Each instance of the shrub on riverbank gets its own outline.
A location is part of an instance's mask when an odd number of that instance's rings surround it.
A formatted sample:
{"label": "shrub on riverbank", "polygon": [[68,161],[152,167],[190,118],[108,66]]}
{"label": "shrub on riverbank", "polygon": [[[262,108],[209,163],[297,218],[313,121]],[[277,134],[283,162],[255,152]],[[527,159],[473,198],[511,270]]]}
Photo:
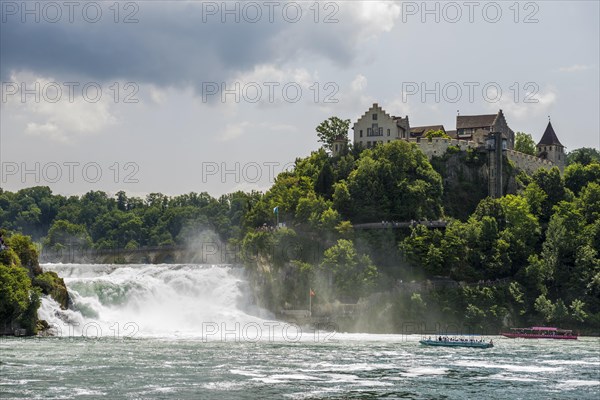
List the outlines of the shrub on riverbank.
{"label": "shrub on riverbank", "polygon": [[30,237],[19,234],[14,234],[4,238],[7,247],[0,251],[0,322],[0,334],[13,335],[15,331],[25,330],[27,335],[33,335],[37,333],[39,323],[37,315],[37,311],[40,305],[40,298],[42,293],[52,296],[63,308],[68,308],[69,296],[63,279],[53,272],[47,272],[43,273],[38,261],[38,252]]}

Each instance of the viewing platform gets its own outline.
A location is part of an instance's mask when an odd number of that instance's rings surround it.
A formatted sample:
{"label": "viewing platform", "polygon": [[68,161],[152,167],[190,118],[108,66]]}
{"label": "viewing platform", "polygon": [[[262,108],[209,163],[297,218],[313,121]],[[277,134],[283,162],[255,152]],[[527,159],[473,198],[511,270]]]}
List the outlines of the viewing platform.
{"label": "viewing platform", "polygon": [[413,220],[413,221],[398,222],[394,221],[386,221],[367,223],[355,224],[352,228],[359,229],[398,229],[405,228],[414,227],[418,225],[423,225],[428,228],[432,229],[437,228],[445,228],[447,224],[447,221],[439,220],[432,221],[428,220],[420,221]]}

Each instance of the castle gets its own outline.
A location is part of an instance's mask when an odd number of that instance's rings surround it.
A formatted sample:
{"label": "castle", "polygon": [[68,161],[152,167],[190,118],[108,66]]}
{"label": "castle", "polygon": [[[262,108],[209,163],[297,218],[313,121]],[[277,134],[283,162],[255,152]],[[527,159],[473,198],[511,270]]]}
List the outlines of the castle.
{"label": "castle", "polygon": [[[443,155],[449,146],[455,146],[465,150],[469,148],[486,151],[487,141],[495,135],[501,135],[502,141],[502,148],[508,159],[512,160],[518,167],[530,173],[539,168],[550,168],[556,165],[562,172],[565,164],[565,148],[560,142],[550,122],[537,146],[537,157],[515,151],[515,133],[508,125],[502,110],[496,114],[478,115],[457,115],[456,120],[456,130],[446,130],[443,125],[434,125],[411,127],[408,116],[398,117],[389,114],[375,102],[353,125],[353,144],[369,148],[396,140],[403,140],[416,143],[429,158]],[[441,131],[451,138],[435,138],[429,140],[424,138],[428,131]],[[345,139],[340,138],[334,142],[332,149],[334,154],[339,153],[345,144]]]}

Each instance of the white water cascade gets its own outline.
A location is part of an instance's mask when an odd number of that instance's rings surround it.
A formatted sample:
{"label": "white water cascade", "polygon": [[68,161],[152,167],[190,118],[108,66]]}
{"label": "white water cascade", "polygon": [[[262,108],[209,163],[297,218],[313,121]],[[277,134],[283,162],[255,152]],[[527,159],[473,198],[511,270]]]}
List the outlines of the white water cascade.
{"label": "white water cascade", "polygon": [[245,327],[252,326],[255,331],[272,319],[268,312],[251,305],[248,286],[243,278],[243,269],[226,266],[204,265],[154,265],[44,264],[43,269],[54,271],[65,280],[72,302],[70,310],[61,310],[57,303],[49,297],[43,297],[38,316],[50,324],[52,332],[59,336],[88,336],[143,337],[147,336],[164,337],[208,337],[220,339],[221,330],[232,332],[238,328],[238,335],[243,336]]}

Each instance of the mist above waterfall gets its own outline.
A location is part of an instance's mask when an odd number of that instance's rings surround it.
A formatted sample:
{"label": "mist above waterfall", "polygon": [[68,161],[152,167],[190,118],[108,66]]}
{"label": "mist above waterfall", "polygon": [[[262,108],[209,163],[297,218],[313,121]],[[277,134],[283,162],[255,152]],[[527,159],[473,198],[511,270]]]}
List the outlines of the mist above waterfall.
{"label": "mist above waterfall", "polygon": [[71,310],[61,310],[51,298],[44,298],[39,312],[40,318],[50,323],[56,335],[129,336],[201,336],[216,326],[232,326],[248,324],[262,324],[270,319],[269,313],[251,304],[248,287],[243,277],[243,269],[227,266],[182,264],[178,265],[150,265],[46,264],[42,268],[57,272],[65,281],[72,299]]}

